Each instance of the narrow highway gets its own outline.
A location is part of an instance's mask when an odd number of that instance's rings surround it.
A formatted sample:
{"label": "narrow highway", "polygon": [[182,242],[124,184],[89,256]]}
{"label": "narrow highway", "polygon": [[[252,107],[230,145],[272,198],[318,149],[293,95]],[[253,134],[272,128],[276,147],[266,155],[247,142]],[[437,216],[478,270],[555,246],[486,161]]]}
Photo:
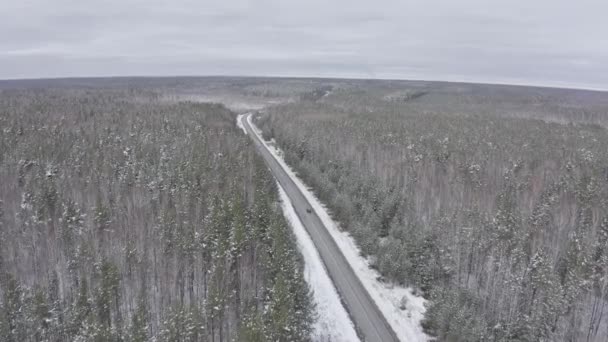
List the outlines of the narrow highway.
{"label": "narrow highway", "polygon": [[362,341],[371,342],[384,341],[388,342],[399,341],[394,332],[375,303],[370,296],[318,216],[310,204],[299,189],[286,172],[262,142],[260,137],[253,129],[247,120],[252,114],[248,114],[240,117],[243,125],[273,174],[292,201],[295,210],[314,243],[321,258],[360,336]]}

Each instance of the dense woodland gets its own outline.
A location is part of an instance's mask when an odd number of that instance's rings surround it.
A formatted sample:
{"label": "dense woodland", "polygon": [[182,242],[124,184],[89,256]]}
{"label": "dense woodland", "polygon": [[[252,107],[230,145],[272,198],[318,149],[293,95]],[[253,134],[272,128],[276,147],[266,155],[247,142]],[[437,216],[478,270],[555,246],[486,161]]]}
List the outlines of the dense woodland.
{"label": "dense woodland", "polygon": [[276,184],[248,139],[234,126],[235,114],[220,105],[191,102],[217,100],[237,108],[266,106],[257,120],[267,138],[275,138],[287,160],[328,206],[387,280],[411,286],[429,299],[424,328],[440,341],[605,341],[608,337],[608,100],[606,93],[517,87],[416,82],[241,78],[119,79],[0,81],[0,336],[7,341],[308,341],[315,311],[301,273],[301,262],[277,201]]}
{"label": "dense woodland", "polygon": [[130,80],[100,80],[98,88],[89,86],[92,81],[48,81],[44,84],[3,84],[0,88],[0,337],[7,342],[36,341],[308,341],[314,313],[307,284],[303,280],[300,257],[277,202],[276,183],[248,140],[235,126],[235,114],[220,105],[165,101],[166,97],[147,88],[142,90]]}
{"label": "dense woodland", "polygon": [[274,138],[289,162],[330,208],[341,225],[353,235],[364,253],[387,279],[420,289],[429,302],[424,328],[440,341],[606,341],[608,337],[608,134],[608,93],[515,87],[445,84],[372,82],[340,83],[326,96],[269,108],[258,115],[257,121],[267,139]]}

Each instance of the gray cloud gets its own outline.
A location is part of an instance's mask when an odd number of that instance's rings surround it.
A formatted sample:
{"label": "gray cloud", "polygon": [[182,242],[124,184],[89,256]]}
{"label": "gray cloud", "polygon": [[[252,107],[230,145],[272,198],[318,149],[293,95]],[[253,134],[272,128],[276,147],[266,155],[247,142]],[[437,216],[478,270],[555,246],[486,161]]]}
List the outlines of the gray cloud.
{"label": "gray cloud", "polygon": [[132,75],[205,75],[214,74],[361,77],[450,80],[551,85],[608,89],[608,22],[604,18],[608,4],[601,0],[581,0],[574,2],[547,0],[488,1],[484,0],[391,0],[381,1],[345,0],[325,1],[237,0],[233,1],[157,0],[53,0],[5,1],[0,16],[0,78]]}

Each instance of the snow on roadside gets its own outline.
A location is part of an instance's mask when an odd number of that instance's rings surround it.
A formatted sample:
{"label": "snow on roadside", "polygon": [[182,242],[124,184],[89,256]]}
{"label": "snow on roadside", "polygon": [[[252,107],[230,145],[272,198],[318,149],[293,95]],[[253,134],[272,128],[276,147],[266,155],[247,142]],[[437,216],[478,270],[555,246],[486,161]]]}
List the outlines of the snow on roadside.
{"label": "snow on roadside", "polygon": [[316,307],[318,318],[313,327],[313,333],[312,337],[313,341],[355,342],[360,341],[357,335],[352,322],[341,302],[338,294],[310,237],[298,217],[288,196],[277,181],[284,216],[290,224],[296,237],[297,245],[304,259],[304,276],[306,281],[310,286],[313,291],[313,297]]}
{"label": "snow on roadside", "polygon": [[237,127],[241,129],[246,135],[248,134],[247,131],[244,126],[242,122],[242,118],[244,115],[248,115],[248,113],[244,114],[239,114],[237,117],[236,121]]}
{"label": "snow on roadside", "polygon": [[[396,285],[381,282],[377,280],[380,274],[369,267],[369,261],[361,255],[359,248],[350,234],[339,229],[337,223],[333,221],[326,208],[307,186],[298,177],[282,158],[282,151],[273,144],[266,143],[261,136],[259,129],[252,123],[251,114],[245,117],[258,137],[287,173],[309,202],[316,213],[322,221],[361,281],[401,341],[429,341],[429,336],[424,333],[420,324],[425,312],[425,299],[412,293],[412,289]],[[400,309],[401,303],[405,303],[405,310]]]}

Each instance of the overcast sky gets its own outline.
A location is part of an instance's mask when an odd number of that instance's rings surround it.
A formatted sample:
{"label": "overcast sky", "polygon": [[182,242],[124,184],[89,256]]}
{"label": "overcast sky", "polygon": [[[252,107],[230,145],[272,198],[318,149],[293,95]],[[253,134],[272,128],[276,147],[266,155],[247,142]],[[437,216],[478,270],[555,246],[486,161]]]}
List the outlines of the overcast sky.
{"label": "overcast sky", "polygon": [[148,75],[251,75],[318,76],[441,80],[548,85],[608,89],[608,1],[604,0],[372,0],[250,0],[223,1],[191,0],[0,0],[0,79],[79,76]]}

